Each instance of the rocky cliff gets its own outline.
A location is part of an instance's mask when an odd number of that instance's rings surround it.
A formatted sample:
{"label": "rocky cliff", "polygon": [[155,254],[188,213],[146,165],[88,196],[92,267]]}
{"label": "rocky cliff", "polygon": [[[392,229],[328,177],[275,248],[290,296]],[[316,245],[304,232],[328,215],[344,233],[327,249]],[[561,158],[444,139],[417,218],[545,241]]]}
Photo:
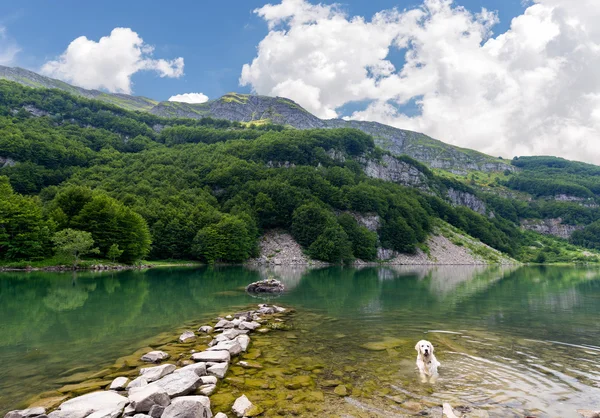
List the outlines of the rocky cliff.
{"label": "rocky cliff", "polygon": [[563,224],[561,218],[557,218],[555,219],[525,219],[521,220],[521,227],[526,230],[531,230],[546,235],[551,235],[565,239],[569,239],[573,232],[583,229],[585,227],[578,225],[571,225]]}

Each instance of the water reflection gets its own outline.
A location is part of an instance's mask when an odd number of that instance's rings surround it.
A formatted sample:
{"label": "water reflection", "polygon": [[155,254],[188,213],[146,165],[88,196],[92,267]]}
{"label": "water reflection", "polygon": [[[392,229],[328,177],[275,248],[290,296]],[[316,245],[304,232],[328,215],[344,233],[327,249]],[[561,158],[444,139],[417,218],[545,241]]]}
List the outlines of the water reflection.
{"label": "water reflection", "polygon": [[[244,292],[245,284],[271,276],[284,282],[288,291],[277,301],[293,306],[300,312],[316,312],[332,320],[312,325],[305,338],[318,339],[332,351],[356,342],[388,337],[406,339],[406,352],[399,350],[393,355],[408,357],[407,373],[412,374],[414,340],[433,330],[453,331],[461,334],[428,334],[443,348],[447,372],[464,380],[466,376],[480,386],[465,384],[462,389],[450,383],[441,383],[437,399],[457,395],[472,402],[480,398],[492,403],[506,396],[514,403],[532,409],[539,391],[553,394],[547,399],[567,398],[569,408],[579,401],[584,408],[589,388],[600,384],[598,336],[600,332],[600,275],[596,269],[568,267],[490,267],[388,266],[355,268],[337,267],[315,269],[303,268],[247,269],[240,267],[161,269],[112,273],[0,273],[0,414],[19,405],[19,400],[52,387],[55,378],[71,369],[97,369],[144,346],[157,334],[177,328],[188,321],[199,321],[256,301]],[[494,372],[489,375],[480,364],[491,360]],[[334,335],[341,334],[349,336],[336,347]],[[511,379],[522,382],[514,387],[507,383]]]}

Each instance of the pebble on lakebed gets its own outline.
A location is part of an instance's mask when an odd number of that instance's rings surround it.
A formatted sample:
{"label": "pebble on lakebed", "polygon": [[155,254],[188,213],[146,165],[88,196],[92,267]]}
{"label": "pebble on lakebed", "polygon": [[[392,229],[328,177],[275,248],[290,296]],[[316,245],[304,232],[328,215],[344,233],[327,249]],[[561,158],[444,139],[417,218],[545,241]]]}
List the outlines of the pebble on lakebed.
{"label": "pebble on lakebed", "polygon": [[[8,412],[4,418],[115,418],[119,417],[184,418],[209,418],[213,416],[210,396],[218,397],[219,380],[225,378],[231,364],[242,370],[255,371],[263,367],[256,361],[258,349],[248,355],[245,362],[240,362],[238,357],[247,353],[251,346],[250,334],[261,327],[270,327],[276,318],[278,324],[283,323],[292,310],[273,305],[260,304],[258,308],[218,318],[216,324],[199,326],[197,333],[187,330],[174,341],[172,336],[165,336],[158,349],[145,348],[129,356],[118,359],[114,366],[99,373],[90,374],[90,380],[86,381],[85,376],[58,390],[55,397],[45,393],[35,398],[30,408]],[[216,417],[239,416],[249,417],[260,415],[265,408],[251,402],[247,395],[243,394],[230,402],[227,406],[222,403]],[[148,367],[148,363],[161,363],[173,359],[176,364],[166,363]],[[54,399],[54,403],[45,400]]]}

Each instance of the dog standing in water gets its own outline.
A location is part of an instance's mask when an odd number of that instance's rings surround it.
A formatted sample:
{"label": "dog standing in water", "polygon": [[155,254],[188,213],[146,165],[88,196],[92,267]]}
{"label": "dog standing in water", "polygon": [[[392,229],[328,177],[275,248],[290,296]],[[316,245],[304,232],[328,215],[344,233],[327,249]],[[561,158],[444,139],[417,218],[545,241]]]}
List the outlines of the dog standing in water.
{"label": "dog standing in water", "polygon": [[421,340],[416,344],[415,348],[418,353],[416,364],[419,370],[422,383],[427,383],[427,377],[429,377],[431,383],[433,383],[437,380],[438,374],[437,370],[440,365],[434,354],[434,347],[428,340]]}

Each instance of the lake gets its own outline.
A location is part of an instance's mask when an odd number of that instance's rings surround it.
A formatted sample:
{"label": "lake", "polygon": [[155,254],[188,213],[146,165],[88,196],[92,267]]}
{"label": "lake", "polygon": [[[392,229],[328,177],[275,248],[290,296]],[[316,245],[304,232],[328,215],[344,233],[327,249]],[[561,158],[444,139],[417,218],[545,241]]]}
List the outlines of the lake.
{"label": "lake", "polygon": [[[577,417],[576,408],[600,409],[600,269],[579,267],[439,267],[402,266],[386,267],[263,270],[239,267],[163,268],[144,271],[65,273],[44,272],[0,273],[0,414],[19,407],[31,396],[63,386],[71,374],[86,370],[99,370],[151,343],[160,335],[179,332],[187,324],[200,323],[262,301],[246,294],[243,289],[248,283],[271,276],[284,282],[288,291],[273,302],[296,309],[292,331],[264,335],[257,341],[279,369],[307,371],[306,364],[318,364],[314,379],[338,379],[352,389],[349,398],[333,398],[326,389],[323,409],[332,408],[349,416],[401,416],[415,402],[425,408],[445,402],[469,407],[484,416],[521,417],[528,414],[538,417]],[[415,342],[421,339],[431,340],[440,363],[440,379],[434,384],[421,384],[415,369]]]}

